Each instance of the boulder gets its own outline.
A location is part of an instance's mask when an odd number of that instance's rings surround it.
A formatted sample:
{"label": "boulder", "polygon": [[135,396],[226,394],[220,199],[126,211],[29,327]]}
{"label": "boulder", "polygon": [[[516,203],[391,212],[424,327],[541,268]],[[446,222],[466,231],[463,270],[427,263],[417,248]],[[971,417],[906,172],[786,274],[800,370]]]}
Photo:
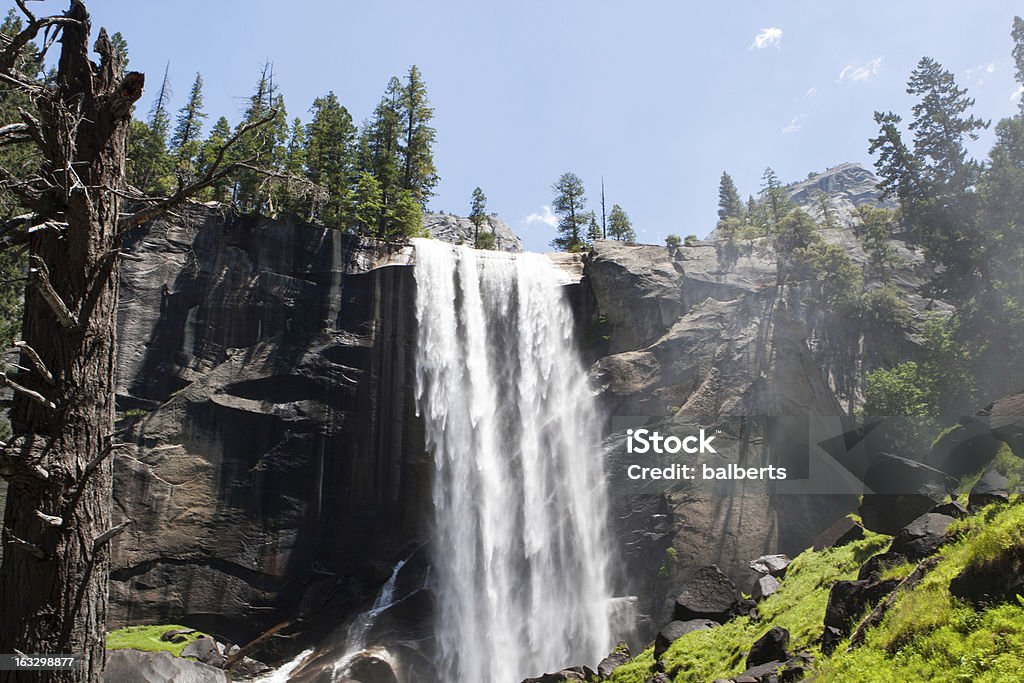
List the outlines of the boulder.
{"label": "boulder", "polygon": [[538,677],[524,679],[521,683],[562,683],[566,681],[589,681],[596,677],[596,673],[588,667],[584,666],[578,666],[565,669],[555,673],[545,673]]}
{"label": "boulder", "polygon": [[673,620],[686,621],[694,619],[708,619],[722,624],[735,614],[739,601],[739,596],[734,583],[713,564],[691,570],[684,579],[682,592],[676,597]]}
{"label": "boulder", "polygon": [[361,683],[398,683],[399,679],[389,662],[382,658],[370,653],[360,653],[348,665],[347,675]]}
{"label": "boulder", "polygon": [[932,508],[929,512],[941,514],[958,519],[962,519],[969,515],[968,508],[956,501],[943,503]]}
{"label": "boulder", "polygon": [[947,491],[954,489],[958,482],[944,473],[923,463],[889,454],[880,454],[872,463],[865,474],[864,483],[873,492],[864,494],[860,508],[860,513],[864,527],[870,530],[891,535],[941,502]]}
{"label": "boulder", "polygon": [[599,663],[597,670],[597,674],[601,680],[608,679],[616,668],[629,662],[632,658],[628,644],[620,641],[612,652]]}
{"label": "boulder", "polygon": [[789,657],[787,650],[789,643],[790,635],[787,629],[775,625],[763,635],[751,646],[746,662],[748,669],[773,661],[787,661]]}
{"label": "boulder", "polygon": [[784,666],[784,661],[771,661],[750,668],[733,678],[734,683],[778,683],[777,671]]}
{"label": "boulder", "polygon": [[958,598],[969,601],[977,607],[993,604],[1007,602],[1014,604],[1024,592],[1024,548],[1016,547],[1002,553],[992,561],[982,564],[968,566],[957,576],[951,580],[949,589],[951,594]]}
{"label": "boulder", "polygon": [[166,683],[170,681],[177,683],[224,683],[229,680],[225,672],[221,670],[202,663],[174,656],[167,651],[153,652],[145,652],[129,649],[109,650],[103,677],[104,683]]}
{"label": "boulder", "polygon": [[693,619],[685,621],[673,621],[663,627],[658,633],[654,642],[654,657],[657,661],[674,641],[690,632],[712,628],[719,626],[717,622],[707,619]]}
{"label": "boulder", "polygon": [[207,635],[196,639],[187,645],[182,651],[180,657],[194,658],[203,663],[219,668],[223,668],[226,660],[214,638]]}
{"label": "boulder", "polygon": [[759,578],[755,583],[752,596],[755,601],[759,601],[770,596],[776,592],[781,585],[775,577],[771,575],[766,575]]}
{"label": "boulder", "polygon": [[1024,391],[1000,399],[987,407],[983,413],[988,414],[990,427],[993,436],[1009,445],[1012,451],[1019,457],[1024,457]]}
{"label": "boulder", "polygon": [[953,517],[936,513],[926,513],[909,524],[898,532],[894,538],[889,550],[890,553],[898,553],[913,561],[920,560],[935,552],[948,541],[947,528],[956,521]]}
{"label": "boulder", "polygon": [[874,555],[861,565],[858,575],[858,580],[866,580],[871,579],[876,580],[880,579],[883,572],[887,569],[897,566],[906,562],[908,558],[900,553],[892,552],[885,552]]}
{"label": "boulder", "polygon": [[898,578],[884,581],[872,579],[850,581],[837,581],[830,591],[824,619],[825,630],[822,640],[822,649],[827,653],[831,652],[841,639],[849,634],[853,620],[861,616],[868,607],[876,604],[890,593],[899,582]]}
{"label": "boulder", "polygon": [[863,527],[848,516],[844,516],[838,520],[814,539],[812,546],[813,550],[820,550],[831,547],[840,547],[863,538],[864,532]]}
{"label": "boulder", "polygon": [[672,680],[669,676],[662,672],[658,672],[644,680],[644,683],[672,683]]}
{"label": "boulder", "polygon": [[1008,479],[994,469],[990,469],[982,476],[971,490],[968,501],[970,508],[975,509],[991,504],[1009,502]]}
{"label": "boulder", "polygon": [[787,568],[792,562],[791,558],[784,554],[763,555],[749,564],[752,569],[763,574],[767,574],[777,578],[783,576]]}
{"label": "boulder", "polygon": [[169,630],[163,633],[159,638],[163,641],[175,643],[180,643],[187,640],[187,635],[197,632],[196,630],[191,628],[179,628]]}

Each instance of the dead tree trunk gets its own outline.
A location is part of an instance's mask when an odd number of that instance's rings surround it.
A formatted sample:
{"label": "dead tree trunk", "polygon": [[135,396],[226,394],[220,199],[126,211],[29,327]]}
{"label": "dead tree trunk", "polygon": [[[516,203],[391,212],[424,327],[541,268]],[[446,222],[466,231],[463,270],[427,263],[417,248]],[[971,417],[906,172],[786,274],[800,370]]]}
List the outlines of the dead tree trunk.
{"label": "dead tree trunk", "polygon": [[[114,374],[118,269],[118,226],[131,107],[142,94],[143,75],[125,74],[104,30],[94,46],[101,63],[89,60],[89,17],[81,0],[74,0],[63,20],[46,25],[62,31],[56,84],[13,84],[31,92],[37,111],[23,113],[24,131],[41,150],[44,162],[38,176],[8,187],[35,213],[27,222],[36,229],[27,234],[30,273],[26,293],[19,374],[5,381],[15,390],[10,417],[13,435],[0,458],[0,471],[9,481],[3,536],[5,551],[0,576],[0,653],[84,655],[81,669],[33,674],[0,672],[0,680],[97,681],[103,668],[110,539],[130,521],[111,517]],[[37,20],[22,6],[29,18],[29,32],[48,19]]]}

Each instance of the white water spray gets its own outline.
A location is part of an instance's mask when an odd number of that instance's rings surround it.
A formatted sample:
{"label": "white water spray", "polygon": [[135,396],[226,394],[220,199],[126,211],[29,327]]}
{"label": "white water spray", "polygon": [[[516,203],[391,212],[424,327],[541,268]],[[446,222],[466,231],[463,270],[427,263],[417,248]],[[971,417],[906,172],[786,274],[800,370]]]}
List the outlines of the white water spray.
{"label": "white water spray", "polygon": [[474,251],[429,240],[415,240],[418,326],[417,385],[418,409],[424,418],[427,444],[436,464],[433,496],[436,522],[434,561],[438,605],[437,632],[439,680],[446,682],[517,683],[525,677],[571,665],[597,662],[610,648],[607,509],[596,409],[573,339],[573,314],[560,288],[560,274],[545,256]]}

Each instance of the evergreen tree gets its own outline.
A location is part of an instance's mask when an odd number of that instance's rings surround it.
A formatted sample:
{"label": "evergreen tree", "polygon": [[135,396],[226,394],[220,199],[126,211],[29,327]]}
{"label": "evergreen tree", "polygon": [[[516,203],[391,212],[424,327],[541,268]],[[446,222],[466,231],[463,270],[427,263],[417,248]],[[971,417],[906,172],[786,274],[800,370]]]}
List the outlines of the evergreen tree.
{"label": "evergreen tree", "polygon": [[771,167],[767,167],[763,173],[762,180],[761,200],[766,210],[764,218],[765,222],[763,227],[770,232],[776,232],[779,228],[782,220],[790,208],[783,189],[777,175]]}
{"label": "evergreen tree", "polygon": [[[284,170],[289,176],[300,177],[306,173],[306,129],[300,117],[294,117],[291,124],[284,163]],[[283,212],[288,212],[307,219],[311,219],[310,215],[312,202],[307,199],[304,193],[296,189],[293,182],[286,182],[281,198],[279,210]]]}
{"label": "evergreen tree", "polygon": [[403,166],[403,157],[400,151],[399,143],[402,130],[402,120],[401,105],[403,94],[403,88],[400,81],[393,77],[389,82],[384,95],[378,104],[369,122],[364,126],[359,144],[359,171],[370,173],[377,181],[380,192],[380,200],[385,210],[380,212],[380,222],[376,231],[382,235],[385,231],[385,219],[388,209],[394,201],[401,187],[401,177]]}
{"label": "evergreen tree", "polygon": [[728,173],[723,172],[720,179],[718,197],[718,217],[720,222],[728,218],[741,218],[743,214],[743,205],[733,180]]}
{"label": "evergreen tree", "polygon": [[[222,116],[215,123],[208,137],[203,143],[200,150],[198,164],[200,173],[206,173],[216,161],[217,154],[223,147],[231,136],[231,128],[227,118]],[[203,196],[211,200],[226,203],[231,202],[231,194],[232,182],[225,178],[213,182]]]}
{"label": "evergreen tree", "polygon": [[171,95],[168,63],[158,92],[150,111],[148,122],[132,121],[129,135],[128,160],[128,182],[148,194],[168,194],[172,188],[173,160],[168,150],[168,139],[171,121],[168,106]]}
{"label": "evergreen tree", "polygon": [[200,138],[203,120],[207,116],[203,109],[203,102],[202,91],[203,83],[201,74],[197,73],[191,89],[188,102],[179,112],[174,133],[171,139],[171,147],[175,161],[176,170],[179,175],[187,177],[195,175],[197,158],[200,150]]}
{"label": "evergreen tree", "polygon": [[863,248],[869,259],[868,266],[880,278],[884,279],[888,271],[898,260],[895,250],[891,244],[891,234],[897,220],[894,212],[888,209],[863,204],[857,207],[857,222],[856,231],[860,237]]}
{"label": "evergreen tree", "polygon": [[562,251],[575,252],[583,250],[585,246],[583,229],[587,222],[588,217],[584,209],[585,201],[585,192],[581,178],[570,172],[566,172],[552,185],[552,191],[556,194],[553,204],[554,213],[560,217],[557,228],[559,235],[551,243],[553,247]]}
{"label": "evergreen tree", "polygon": [[123,67],[127,69],[129,61],[129,55],[127,41],[120,32],[115,32],[110,38],[112,47],[115,54],[121,61]]}
{"label": "evergreen tree", "polygon": [[486,197],[481,188],[477,187],[472,192],[469,218],[474,227],[474,244],[475,248],[480,248],[481,240],[481,235],[480,230],[486,219]]}
{"label": "evergreen tree", "polygon": [[[288,132],[288,120],[283,98],[275,89],[272,76],[272,66],[269,62],[264,64],[255,90],[249,101],[236,132],[245,127],[270,118],[268,123],[251,130],[240,137],[230,160],[271,169],[281,169],[285,155]],[[244,211],[273,213],[275,188],[265,175],[249,170],[242,170],[237,175],[232,194],[234,204]]]}
{"label": "evergreen tree", "polygon": [[411,193],[425,211],[434,188],[439,180],[433,160],[431,147],[436,137],[436,130],[429,125],[433,117],[433,110],[430,106],[422,76],[414,64],[409,70],[400,101],[400,113],[402,121],[404,140],[401,148],[403,172],[401,187]]}
{"label": "evergreen tree", "polygon": [[587,246],[591,246],[594,242],[603,238],[603,236],[601,228],[597,221],[596,214],[594,211],[590,211],[588,215],[587,228]]}
{"label": "evergreen tree", "polygon": [[383,223],[382,215],[384,210],[383,195],[378,181],[371,173],[363,171],[358,176],[352,196],[352,203],[351,210],[354,221],[362,234],[376,235]]}
{"label": "evergreen tree", "polygon": [[326,189],[327,197],[323,206],[314,210],[314,218],[319,218],[326,226],[345,229],[350,221],[350,186],[354,171],[354,144],[357,131],[348,110],[341,105],[333,92],[328,92],[325,96],[317,98],[310,109],[312,117],[305,134],[307,147],[305,153],[308,179]]}
{"label": "evergreen tree", "polygon": [[421,235],[423,231],[422,217],[423,213],[421,205],[412,192],[408,190],[403,189],[398,192],[392,205],[388,208],[387,215],[386,229],[383,235],[384,239],[402,241],[407,238]]}
{"label": "evergreen tree", "polygon": [[635,242],[636,236],[627,213],[617,204],[613,204],[609,218],[609,233],[612,239],[630,243]]}
{"label": "evergreen tree", "polygon": [[[1015,66],[1015,74],[1017,83],[1020,87],[1024,87],[1024,19],[1016,15],[1013,20],[1011,35],[1014,43],[1012,54]],[[1019,111],[1021,116],[1024,116],[1024,92],[1018,100]]]}

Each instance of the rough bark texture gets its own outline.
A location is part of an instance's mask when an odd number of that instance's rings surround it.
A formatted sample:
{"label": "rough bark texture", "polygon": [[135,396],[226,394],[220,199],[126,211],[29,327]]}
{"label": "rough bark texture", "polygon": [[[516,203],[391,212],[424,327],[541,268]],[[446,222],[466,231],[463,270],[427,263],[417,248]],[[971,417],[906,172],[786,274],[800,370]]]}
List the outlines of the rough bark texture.
{"label": "rough bark texture", "polygon": [[[102,59],[98,66],[89,61],[89,16],[80,0],[73,0],[66,16],[78,22],[64,25],[56,86],[37,96],[44,166],[42,176],[50,183],[32,208],[43,219],[67,223],[63,231],[39,231],[28,244],[33,268],[26,294],[23,336],[55,378],[51,386],[39,372],[25,370],[14,381],[44,397],[50,406],[18,391],[10,415],[14,436],[4,469],[10,483],[6,504],[4,561],[0,575],[0,652],[84,655],[83,666],[79,670],[33,674],[0,672],[0,681],[98,681],[103,668],[110,530],[125,520],[111,516],[111,458],[97,458],[111,449],[114,414],[114,349],[118,292],[117,225],[124,166],[131,105],[142,93],[142,74],[122,75],[123,69],[102,30],[94,47]],[[76,320],[62,320],[53,303],[54,293]],[[61,518],[61,524],[46,523],[38,513]],[[26,356],[20,365],[32,368]]]}

